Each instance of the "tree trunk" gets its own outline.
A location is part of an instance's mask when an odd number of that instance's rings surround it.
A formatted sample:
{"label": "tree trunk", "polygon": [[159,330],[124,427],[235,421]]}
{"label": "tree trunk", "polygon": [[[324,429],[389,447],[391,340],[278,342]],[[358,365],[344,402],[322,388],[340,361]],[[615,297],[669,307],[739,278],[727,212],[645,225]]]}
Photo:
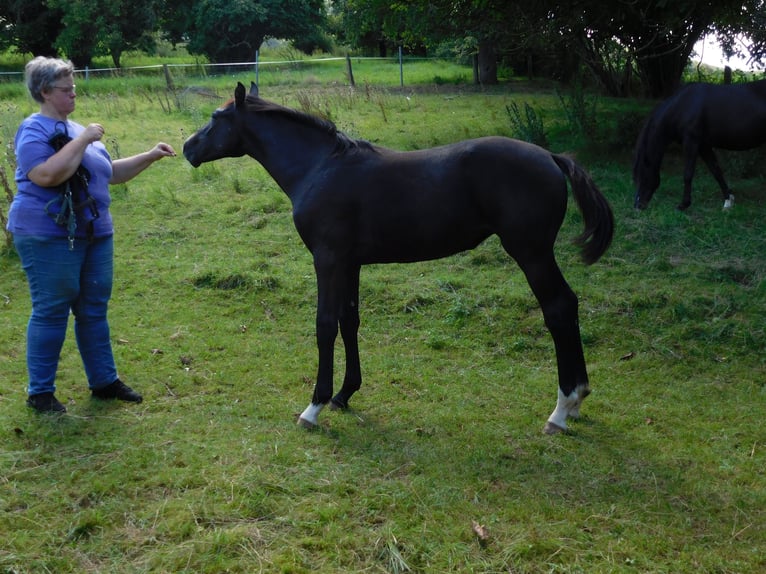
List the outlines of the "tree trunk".
{"label": "tree trunk", "polygon": [[669,53],[637,61],[637,66],[646,95],[651,98],[666,98],[672,95],[679,87],[683,71],[687,61],[686,57],[680,57],[675,53]]}
{"label": "tree trunk", "polygon": [[489,41],[479,41],[478,60],[479,83],[483,85],[494,85],[498,83],[497,70],[497,62],[494,44]]}
{"label": "tree trunk", "polygon": [[656,42],[643,51],[635,54],[637,68],[641,82],[648,96],[652,98],[666,98],[674,94],[679,87],[692,50],[695,43],[701,36],[701,31],[692,31],[677,42],[672,39],[662,42]]}

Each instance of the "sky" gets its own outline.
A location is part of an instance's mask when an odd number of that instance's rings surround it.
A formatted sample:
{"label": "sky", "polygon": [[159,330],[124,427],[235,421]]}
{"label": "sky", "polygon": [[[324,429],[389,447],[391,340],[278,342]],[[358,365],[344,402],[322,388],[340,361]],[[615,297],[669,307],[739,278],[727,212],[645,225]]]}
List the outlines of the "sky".
{"label": "sky", "polygon": [[694,50],[698,54],[691,59],[695,62],[699,62],[701,57],[703,63],[713,66],[724,68],[727,64],[734,70],[751,71],[756,69],[749,65],[746,58],[739,58],[735,57],[729,60],[724,57],[714,35],[705,38],[696,44]]}

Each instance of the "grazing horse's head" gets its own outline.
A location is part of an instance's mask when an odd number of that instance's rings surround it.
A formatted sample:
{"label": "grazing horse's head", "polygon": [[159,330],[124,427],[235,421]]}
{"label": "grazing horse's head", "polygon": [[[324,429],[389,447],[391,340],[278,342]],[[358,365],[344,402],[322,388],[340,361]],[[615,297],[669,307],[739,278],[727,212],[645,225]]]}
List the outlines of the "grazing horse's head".
{"label": "grazing horse's head", "polygon": [[636,159],[634,167],[634,182],[636,189],[634,203],[634,207],[640,210],[645,209],[659,186],[660,182],[660,173],[658,168],[652,162],[648,162],[645,156],[642,158],[640,153]]}
{"label": "grazing horse's head", "polygon": [[[227,157],[241,157],[246,153],[241,140],[241,131],[238,125],[243,115],[242,113],[246,106],[245,102],[246,94],[244,85],[238,82],[234,98],[215,111],[207,124],[186,140],[183,146],[184,157],[196,168],[203,163]],[[252,82],[251,86],[250,95],[257,96],[258,92],[257,86]]]}

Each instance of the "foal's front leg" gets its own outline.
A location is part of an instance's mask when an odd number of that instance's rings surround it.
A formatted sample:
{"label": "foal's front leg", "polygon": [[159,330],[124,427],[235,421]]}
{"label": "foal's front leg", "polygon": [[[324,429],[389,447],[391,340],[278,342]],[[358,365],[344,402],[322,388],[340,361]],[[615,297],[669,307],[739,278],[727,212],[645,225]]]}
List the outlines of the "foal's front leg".
{"label": "foal's front leg", "polygon": [[347,409],[350,397],[360,388],[362,381],[358,345],[358,332],[360,323],[359,314],[359,291],[360,267],[358,266],[347,273],[347,281],[344,291],[344,296],[340,303],[340,315],[339,319],[341,335],[344,343],[346,365],[344,381],[341,389],[331,400],[331,408]]}
{"label": "foal's front leg", "polygon": [[338,331],[339,303],[341,299],[344,282],[338,280],[338,268],[333,265],[323,265],[315,259],[315,268],[317,277],[318,297],[316,320],[316,339],[318,351],[318,372],[311,403],[301,414],[298,420],[298,424],[306,428],[314,428],[318,423],[318,417],[324,407],[331,399],[333,387],[333,376],[334,346]]}

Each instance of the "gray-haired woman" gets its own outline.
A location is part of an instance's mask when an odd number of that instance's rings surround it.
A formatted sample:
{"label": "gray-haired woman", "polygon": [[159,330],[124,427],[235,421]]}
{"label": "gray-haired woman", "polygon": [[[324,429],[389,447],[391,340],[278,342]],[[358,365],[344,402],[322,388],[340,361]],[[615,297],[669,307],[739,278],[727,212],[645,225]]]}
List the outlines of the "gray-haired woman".
{"label": "gray-haired woman", "polygon": [[76,93],[73,63],[56,58],[36,57],[25,66],[25,80],[30,94],[40,105],[40,111],[29,116],[21,124],[15,136],[17,192],[9,210],[7,229],[11,232],[29,283],[32,310],[27,329],[28,405],[38,412],[65,412],[66,408],[55,396],[55,378],[70,312],[74,315],[75,337],[92,395],[96,398],[141,402],[143,397],[121,381],[117,373],[111,346],[107,310],[113,284],[113,224],[109,209],[110,201],[109,184],[127,182],[159,159],[176,155],[171,145],[159,143],[146,152],[113,161],[102,142],[104,127],[96,122],[83,126],[68,118],[75,108]]}

